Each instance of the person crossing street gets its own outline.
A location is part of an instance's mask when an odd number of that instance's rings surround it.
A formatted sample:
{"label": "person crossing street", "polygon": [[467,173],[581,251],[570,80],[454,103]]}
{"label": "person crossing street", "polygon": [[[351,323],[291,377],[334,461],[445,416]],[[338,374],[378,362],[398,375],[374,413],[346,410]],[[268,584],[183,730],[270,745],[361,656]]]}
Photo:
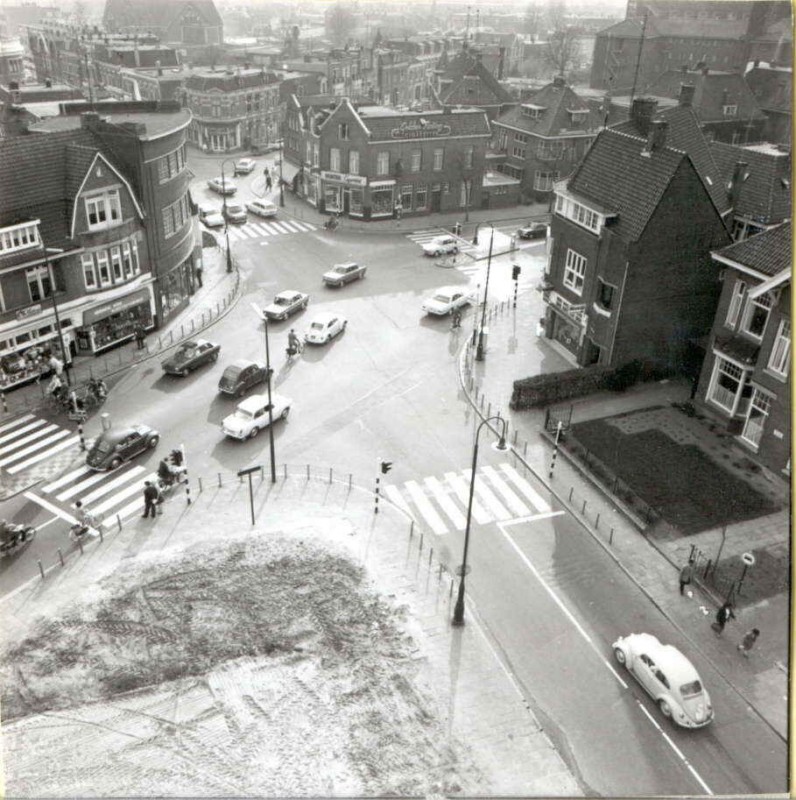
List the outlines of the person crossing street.
{"label": "person crossing street", "polygon": [[156,504],[159,494],[157,487],[151,482],[147,480],[145,482],[143,495],[145,505],[142,517],[145,518],[149,517],[154,518],[157,513]]}

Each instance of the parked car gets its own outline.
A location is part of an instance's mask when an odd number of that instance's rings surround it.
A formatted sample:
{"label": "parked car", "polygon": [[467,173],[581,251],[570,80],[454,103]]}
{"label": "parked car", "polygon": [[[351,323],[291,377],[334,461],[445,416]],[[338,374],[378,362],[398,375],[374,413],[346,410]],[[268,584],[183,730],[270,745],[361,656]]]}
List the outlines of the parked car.
{"label": "parked car", "polygon": [[454,254],[458,253],[459,247],[459,242],[454,236],[447,235],[437,237],[422,245],[423,253],[428,256],[438,256],[444,254]]}
{"label": "parked car", "polygon": [[97,471],[112,470],[141,453],[156,447],[159,441],[159,432],[144,424],[137,424],[130,426],[110,429],[101,433],[88,452],[86,458],[86,463],[89,468]]}
{"label": "parked car", "polygon": [[325,284],[331,286],[341,286],[351,281],[364,278],[367,267],[354,262],[335,264],[332,269],[323,274],[322,279]]}
{"label": "parked car", "polygon": [[261,394],[252,395],[239,403],[234,413],[226,417],[222,422],[221,429],[225,435],[241,440],[255,437],[261,429],[269,426],[271,416],[274,420],[281,419],[287,419],[292,401],[284,396],[272,393],[271,398],[272,404],[270,417],[268,396]]}
{"label": "parked car", "polygon": [[278,210],[277,206],[273,202],[258,199],[247,203],[246,208],[252,213],[265,218],[272,218],[277,216]]}
{"label": "parked car", "polygon": [[547,235],[547,224],[539,222],[534,222],[522,227],[517,230],[516,235],[521,239],[527,240],[530,239],[546,239]]}
{"label": "parked car", "polygon": [[714,715],[709,695],[693,665],[681,652],[671,645],[663,645],[653,634],[639,633],[620,638],[612,645],[616,660],[627,668],[658,705],[663,715],[682,727],[695,728],[702,727],[710,723]]}
{"label": "parked car", "polygon": [[430,297],[423,301],[422,306],[422,310],[429,314],[434,315],[443,316],[453,311],[454,309],[461,308],[473,301],[473,296],[463,287],[450,286],[440,288]]}
{"label": "parked car", "polygon": [[207,184],[210,189],[222,195],[234,195],[237,191],[237,185],[228,177],[224,176],[223,178],[219,176],[220,177],[213,178],[207,181]]}
{"label": "parked car", "polygon": [[259,362],[240,359],[226,367],[217,387],[221,393],[233,396],[240,397],[253,387],[265,381],[267,376],[266,365]]}
{"label": "parked car", "polygon": [[321,344],[329,342],[330,340],[344,331],[347,325],[347,319],[339,314],[332,312],[324,312],[315,316],[311,322],[304,336],[304,341],[313,344]]}
{"label": "parked car", "polygon": [[307,307],[309,300],[309,295],[298,291],[289,290],[281,292],[275,296],[273,302],[264,309],[264,313],[268,319],[279,320],[285,320],[290,316],[298,311]]}
{"label": "parked car", "polygon": [[210,228],[223,226],[225,222],[224,218],[220,210],[208,204],[199,205],[199,209],[198,213],[200,221],[206,226]]}
{"label": "parked car", "polygon": [[227,203],[223,212],[222,212],[228,222],[235,224],[244,224],[247,220],[247,212],[243,205],[239,203]]}
{"label": "parked car", "polygon": [[254,159],[250,158],[242,158],[235,162],[234,169],[234,176],[249,174],[254,170],[256,163]]}
{"label": "parked car", "polygon": [[278,141],[267,143],[258,143],[252,144],[250,148],[252,153],[257,155],[280,150],[283,142],[279,139]]}
{"label": "parked car", "polygon": [[215,362],[218,358],[220,350],[220,345],[201,339],[196,339],[184,343],[178,347],[172,355],[161,364],[163,370],[166,374],[186,376],[193,370],[206,363]]}

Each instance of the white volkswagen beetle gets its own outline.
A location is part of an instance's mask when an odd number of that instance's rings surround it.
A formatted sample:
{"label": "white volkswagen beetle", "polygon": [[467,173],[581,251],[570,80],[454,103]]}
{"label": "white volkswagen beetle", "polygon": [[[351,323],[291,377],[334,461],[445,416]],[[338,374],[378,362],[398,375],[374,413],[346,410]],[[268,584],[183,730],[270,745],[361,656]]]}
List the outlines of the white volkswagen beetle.
{"label": "white volkswagen beetle", "polygon": [[616,660],[628,669],[657,704],[663,715],[670,718],[678,725],[689,728],[702,727],[710,723],[714,715],[709,695],[693,665],[681,652],[671,645],[664,645],[652,634],[638,633],[619,638],[613,645]]}

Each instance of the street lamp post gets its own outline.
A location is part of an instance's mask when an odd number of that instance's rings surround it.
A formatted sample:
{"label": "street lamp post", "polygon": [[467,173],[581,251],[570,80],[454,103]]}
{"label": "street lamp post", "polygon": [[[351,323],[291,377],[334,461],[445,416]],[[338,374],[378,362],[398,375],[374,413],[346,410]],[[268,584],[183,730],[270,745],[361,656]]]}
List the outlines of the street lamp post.
{"label": "street lamp post", "polygon": [[[227,189],[225,179],[224,165],[233,159],[224,159],[221,164],[222,190],[222,197],[224,224],[224,230],[226,245],[226,269],[227,273],[232,273],[233,269],[230,246],[228,227],[227,207],[226,194]],[[233,175],[234,173],[234,160],[233,162]]]}
{"label": "street lamp post", "polygon": [[485,419],[480,423],[476,431],[473,454],[467,514],[462,563],[459,570],[460,580],[457,597],[452,620],[452,626],[464,626],[465,596],[465,581],[467,570],[467,561],[471,523],[472,508],[478,456],[478,442],[481,430],[484,425],[494,420],[501,424],[501,430],[499,440],[494,447],[498,450],[503,451],[507,450],[506,436],[507,422],[499,414]]}
{"label": "street lamp post", "polygon": [[273,431],[273,409],[271,380],[272,372],[270,364],[270,351],[269,347],[268,322],[267,318],[260,308],[253,303],[251,305],[258,317],[263,321],[266,359],[266,376],[268,403],[270,461],[272,483],[276,483],[275,449]]}
{"label": "street lamp post", "polygon": [[62,250],[55,248],[45,248],[45,261],[50,287],[56,330],[58,337],[61,353],[64,363],[63,369],[67,387],[71,387],[71,382],[69,372],[69,360],[65,346],[60,321],[56,297],[56,287],[55,278],[51,262],[49,256],[49,252],[62,253]]}
{"label": "street lamp post", "polygon": [[284,143],[284,127],[282,127],[280,131],[279,166],[280,207],[284,207],[285,203],[284,198],[283,171]]}
{"label": "street lamp post", "polygon": [[494,227],[490,224],[492,229],[491,232],[487,264],[487,268],[482,313],[481,324],[478,339],[476,354],[475,358],[480,361],[484,359],[484,331],[486,319],[486,311],[492,253],[493,249],[494,231]]}

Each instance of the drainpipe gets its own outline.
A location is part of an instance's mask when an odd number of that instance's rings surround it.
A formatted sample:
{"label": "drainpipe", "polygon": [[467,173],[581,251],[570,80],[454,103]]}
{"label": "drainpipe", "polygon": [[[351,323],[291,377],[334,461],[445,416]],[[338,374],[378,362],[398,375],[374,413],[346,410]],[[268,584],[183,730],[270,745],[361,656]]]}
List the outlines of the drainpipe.
{"label": "drainpipe", "polygon": [[629,266],[629,261],[626,261],[626,263],[621,287],[619,301],[615,313],[616,314],[613,329],[613,334],[610,347],[608,361],[609,366],[612,362],[616,337],[618,329],[619,319],[621,310],[621,306],[624,298],[625,288]]}

